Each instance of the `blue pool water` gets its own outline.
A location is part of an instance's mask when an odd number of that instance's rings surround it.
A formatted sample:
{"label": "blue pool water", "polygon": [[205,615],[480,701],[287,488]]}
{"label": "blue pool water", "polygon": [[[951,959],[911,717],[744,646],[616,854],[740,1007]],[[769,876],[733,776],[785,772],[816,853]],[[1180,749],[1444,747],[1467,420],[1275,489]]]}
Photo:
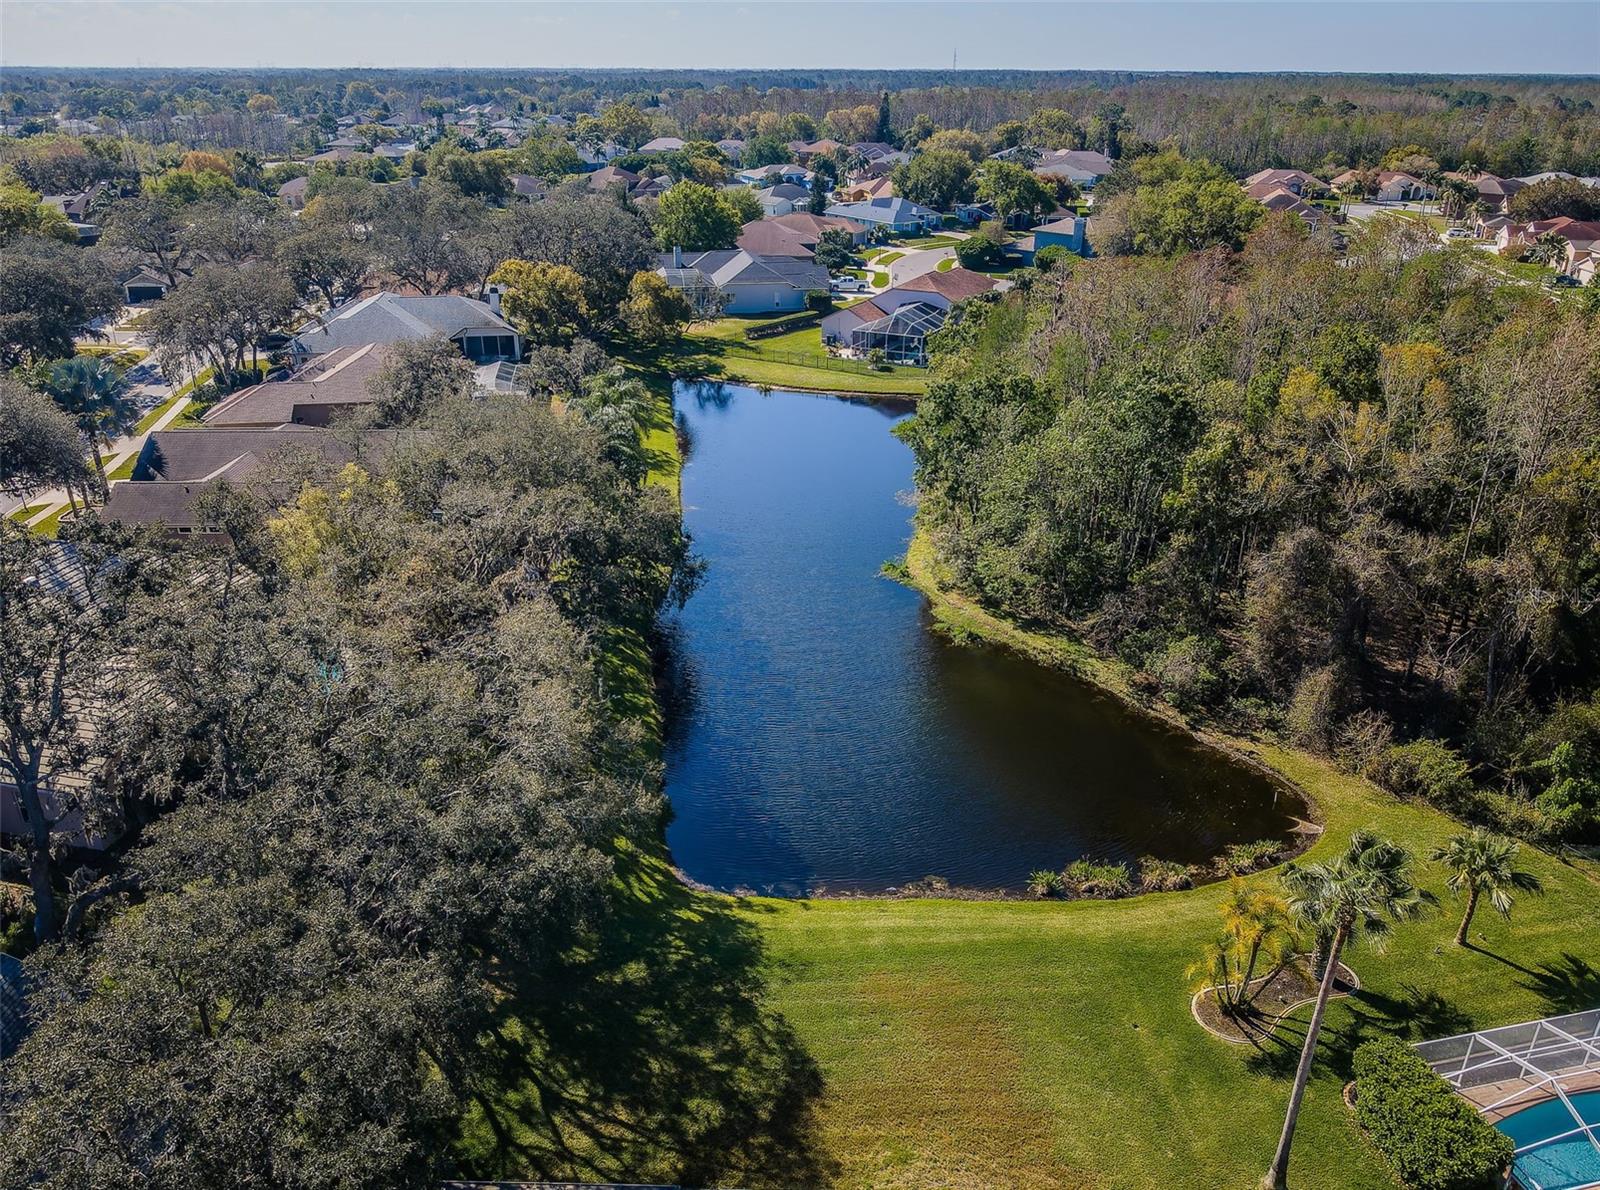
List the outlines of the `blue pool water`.
{"label": "blue pool water", "polygon": [[[1515,1158],[1514,1172],[1518,1182],[1529,1190],[1568,1190],[1600,1183],[1600,1153],[1586,1136],[1580,1133],[1529,1150]],[[1510,1137],[1518,1149],[1569,1132],[1578,1125],[1560,1099],[1552,1099],[1519,1112],[1498,1123],[1497,1128]],[[1568,1096],[1586,1124],[1600,1125],[1600,1090]]]}

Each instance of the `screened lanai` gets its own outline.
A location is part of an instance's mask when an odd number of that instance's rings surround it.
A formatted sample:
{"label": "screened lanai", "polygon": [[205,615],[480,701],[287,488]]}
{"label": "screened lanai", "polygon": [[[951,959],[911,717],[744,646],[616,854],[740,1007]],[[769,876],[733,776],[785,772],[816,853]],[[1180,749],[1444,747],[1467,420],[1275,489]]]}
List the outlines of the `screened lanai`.
{"label": "screened lanai", "polygon": [[863,354],[875,350],[882,350],[887,361],[898,363],[921,364],[926,360],[926,336],[941,328],[948,313],[944,308],[920,302],[900,306],[888,315],[855,328],[850,333],[850,346]]}
{"label": "screened lanai", "polygon": [[1575,1187],[1600,1186],[1600,1008],[1419,1043],[1415,1048],[1428,1064],[1504,1133],[1515,1143],[1514,1180],[1526,1190],[1571,1190]]}

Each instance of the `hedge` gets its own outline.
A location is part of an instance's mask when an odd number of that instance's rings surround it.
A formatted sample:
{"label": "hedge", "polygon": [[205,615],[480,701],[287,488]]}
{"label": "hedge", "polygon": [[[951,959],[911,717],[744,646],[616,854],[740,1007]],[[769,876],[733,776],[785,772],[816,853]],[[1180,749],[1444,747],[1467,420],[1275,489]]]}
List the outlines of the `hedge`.
{"label": "hedge", "polygon": [[1357,1118],[1405,1186],[1414,1190],[1476,1190],[1500,1185],[1501,1173],[1512,1161],[1514,1147],[1511,1139],[1486,1122],[1467,1101],[1453,1091],[1410,1046],[1391,1037],[1366,1042],[1355,1051],[1354,1062]]}
{"label": "hedge", "polygon": [[773,337],[820,324],[824,313],[816,310],[808,310],[762,322],[746,328],[744,332],[745,339],[753,341]]}

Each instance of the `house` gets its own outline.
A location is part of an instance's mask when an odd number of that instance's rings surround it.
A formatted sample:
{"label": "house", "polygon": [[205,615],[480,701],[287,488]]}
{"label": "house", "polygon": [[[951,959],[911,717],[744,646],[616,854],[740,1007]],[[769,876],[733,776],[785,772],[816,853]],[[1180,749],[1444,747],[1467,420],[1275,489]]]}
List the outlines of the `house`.
{"label": "house", "polygon": [[1091,150],[1054,150],[1042,153],[1032,167],[1034,174],[1064,178],[1085,190],[1091,189],[1102,178],[1112,171],[1113,161],[1105,154]]}
{"label": "house", "polygon": [[417,142],[408,140],[397,140],[377,145],[374,150],[374,156],[397,163],[403,160],[411,153],[417,150]]}
{"label": "house", "polygon": [[310,156],[307,161],[313,163],[324,163],[331,164],[346,163],[366,155],[353,148],[341,146]]}
{"label": "house", "polygon": [[631,195],[636,198],[658,198],[673,186],[674,182],[671,176],[666,174],[663,174],[644,178],[635,186]]}
{"label": "house", "polygon": [[686,143],[682,138],[664,136],[655,138],[640,146],[637,152],[644,154],[651,154],[682,151]]}
{"label": "house", "polygon": [[1087,219],[1073,215],[1052,220],[1030,229],[1035,251],[1052,246],[1059,246],[1079,255],[1088,255],[1086,233]]}
{"label": "house", "polygon": [[1481,239],[1493,239],[1497,238],[1502,228],[1512,225],[1515,221],[1506,215],[1487,215],[1479,214],[1474,217],[1473,224],[1474,234]]}
{"label": "house", "polygon": [[276,193],[279,200],[292,211],[302,210],[306,204],[308,198],[309,176],[301,176],[290,180],[279,186]]}
{"label": "house", "polygon": [[790,163],[768,165],[741,170],[734,174],[735,180],[748,186],[765,187],[783,184],[796,185],[809,188],[815,177],[813,172],[799,165]]}
{"label": "house", "polygon": [[802,186],[784,183],[759,191],[758,199],[763,209],[764,217],[775,217],[789,214],[810,201],[812,192]]}
{"label": "house", "polygon": [[468,359],[476,363],[520,359],[524,349],[521,335],[489,304],[459,295],[411,296],[384,291],[341,305],[301,330],[290,342],[291,355],[297,365],[311,356],[326,354],[335,348],[426,339],[440,334],[456,343]]}
{"label": "house", "polygon": [[1260,171],[1246,178],[1244,184],[1247,192],[1259,198],[1256,189],[1260,187],[1264,193],[1280,187],[1297,197],[1311,197],[1328,193],[1329,187],[1314,176],[1299,170],[1287,169],[1268,169]]}
{"label": "house", "polygon": [[578,144],[574,146],[580,161],[585,168],[596,168],[606,165],[615,158],[626,154],[627,150],[611,141],[596,145]]}
{"label": "house", "polygon": [[140,267],[136,272],[121,282],[126,304],[133,305],[156,301],[165,297],[170,285],[166,277],[147,267]]}
{"label": "house", "polygon": [[1515,178],[1502,178],[1488,174],[1480,174],[1472,180],[1477,191],[1479,200],[1485,203],[1493,209],[1502,212],[1506,211],[1509,201],[1514,194],[1527,186],[1527,183]]}
{"label": "house", "polygon": [[835,200],[842,203],[864,202],[879,198],[891,198],[896,195],[892,180],[886,174],[882,176],[862,178],[858,175],[853,177],[848,184],[836,190],[834,196]]}
{"label": "house", "polygon": [[1500,229],[1496,240],[1497,248],[1504,250],[1514,245],[1531,246],[1541,237],[1547,234],[1554,234],[1567,242],[1566,256],[1558,268],[1558,272],[1575,276],[1584,257],[1600,250],[1600,221],[1582,221],[1563,216],[1554,219],[1537,221],[1525,224],[1510,223]]}
{"label": "house", "polygon": [[585,184],[590,191],[602,192],[619,185],[626,191],[631,192],[640,180],[640,175],[621,167],[609,165],[589,173]]}
{"label": "house", "polygon": [[847,219],[824,215],[820,216],[809,212],[797,211],[790,214],[775,217],[768,222],[800,232],[814,244],[819,241],[822,233],[828,230],[844,230],[850,233],[853,245],[865,244],[869,230],[866,225]]}
{"label": "house", "polygon": [[878,231],[899,235],[914,235],[942,227],[944,218],[936,211],[901,197],[873,198],[864,202],[838,203],[827,208],[826,214],[865,224]]}
{"label": "house", "polygon": [[312,358],[300,371],[285,379],[264,382],[233,393],[211,408],[202,418],[207,426],[245,428],[274,428],[293,425],[326,426],[340,414],[372,402],[368,384],[389,359],[390,347],[382,344],[366,344],[340,348]]}
{"label": "house", "polygon": [[[370,431],[356,438],[310,426],[272,428],[188,428],[150,433],[138,454],[130,480],[114,483],[100,514],[103,519],[134,525],[164,525],[173,535],[192,541],[218,540],[223,530],[207,523],[196,506],[202,497],[224,483],[269,491],[281,474],[278,464],[292,462],[331,469],[388,453],[396,439],[396,431]],[[287,500],[300,484],[284,484],[283,497]]]}
{"label": "house", "polygon": [[1397,201],[1402,202],[1427,200],[1436,197],[1436,190],[1420,179],[1400,171],[1379,171],[1376,178],[1377,190],[1373,196],[1376,201],[1383,202]]}
{"label": "house", "polygon": [[989,276],[959,268],[942,272],[935,270],[860,303],[830,313],[821,321],[822,344],[863,355],[880,349],[890,361],[920,365],[926,363],[926,337],[944,326],[950,308],[962,301],[1004,288],[1008,284]]}
{"label": "house", "polygon": [[675,289],[684,294],[697,311],[719,309],[726,314],[777,314],[805,310],[809,293],[829,291],[828,272],[810,258],[787,255],[755,255],[739,247],[687,254],[678,248],[658,258],[656,271]]}
{"label": "house", "polygon": [[866,226],[848,220],[814,215],[807,212],[794,212],[777,218],[753,221],[744,225],[737,242],[737,246],[755,255],[785,255],[809,258],[813,255],[824,231],[837,229],[848,232],[854,245],[864,243],[867,233]]}
{"label": "house", "polygon": [[814,142],[799,141],[791,141],[786,146],[796,159],[802,163],[817,155],[832,155],[843,146],[835,140],[825,138]]}
{"label": "house", "polygon": [[740,160],[746,143],[741,139],[733,138],[727,138],[715,142],[716,146],[730,162],[736,163]]}
{"label": "house", "polygon": [[530,175],[520,174],[511,174],[508,179],[512,186],[512,196],[517,200],[525,202],[534,202],[545,197],[547,189],[543,181]]}
{"label": "house", "polygon": [[1288,212],[1296,215],[1313,228],[1319,227],[1328,217],[1328,212],[1306,201],[1297,193],[1282,185],[1271,182],[1261,182],[1246,187],[1246,193],[1272,212]]}

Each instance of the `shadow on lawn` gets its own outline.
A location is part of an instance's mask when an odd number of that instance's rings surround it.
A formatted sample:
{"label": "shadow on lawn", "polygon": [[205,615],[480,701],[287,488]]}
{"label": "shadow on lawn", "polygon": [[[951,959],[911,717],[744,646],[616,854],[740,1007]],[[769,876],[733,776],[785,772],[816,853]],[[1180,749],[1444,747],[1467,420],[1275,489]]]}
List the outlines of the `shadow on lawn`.
{"label": "shadow on lawn", "polygon": [[823,1088],[820,1072],[783,1018],[765,1004],[765,963],[758,933],[729,900],[692,893],[677,881],[661,858],[628,856],[615,912],[591,948],[569,956],[536,981],[510,989],[477,1068],[477,1108],[460,1144],[465,1172],[476,1177],[678,1182],[684,1185],[825,1186],[837,1172],[814,1140],[813,1107]]}
{"label": "shadow on lawn", "polygon": [[[1399,997],[1363,988],[1338,1001],[1348,1019],[1336,1026],[1325,1023],[1318,1042],[1318,1063],[1332,1069],[1342,1080],[1352,1077],[1354,1051],[1364,1042],[1384,1035],[1410,1041],[1447,1036],[1472,1030],[1474,1019],[1440,994],[1407,984]],[[1282,1022],[1267,1042],[1262,1043],[1248,1061],[1253,1072],[1284,1078],[1292,1078],[1305,1037],[1306,1020],[1293,1019]]]}

